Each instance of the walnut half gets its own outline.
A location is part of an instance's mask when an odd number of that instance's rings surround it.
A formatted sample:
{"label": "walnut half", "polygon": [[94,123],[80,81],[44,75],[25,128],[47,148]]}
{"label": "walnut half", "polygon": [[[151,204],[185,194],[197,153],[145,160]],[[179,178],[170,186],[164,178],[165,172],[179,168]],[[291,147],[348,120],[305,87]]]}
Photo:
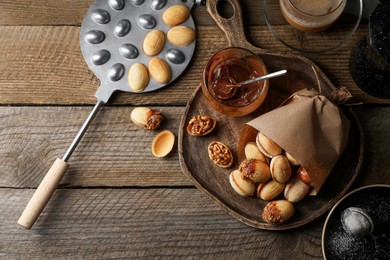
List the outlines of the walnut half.
{"label": "walnut half", "polygon": [[208,149],[208,153],[209,157],[214,163],[220,167],[225,168],[229,168],[233,163],[233,158],[232,154],[230,150],[226,145],[222,143],[217,141],[214,141],[209,144]]}
{"label": "walnut half", "polygon": [[203,136],[208,134],[212,132],[214,129],[216,125],[216,120],[208,116],[197,115],[192,118],[188,123],[187,127],[187,131],[190,135],[197,136]]}

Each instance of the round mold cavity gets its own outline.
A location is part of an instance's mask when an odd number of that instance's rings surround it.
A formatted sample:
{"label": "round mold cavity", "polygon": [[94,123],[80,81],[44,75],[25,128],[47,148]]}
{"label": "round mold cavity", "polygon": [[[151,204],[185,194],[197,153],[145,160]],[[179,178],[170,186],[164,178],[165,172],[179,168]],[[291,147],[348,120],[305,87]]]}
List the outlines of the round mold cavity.
{"label": "round mold cavity", "polygon": [[155,19],[152,15],[146,14],[142,14],[138,17],[137,22],[138,24],[141,28],[146,29],[152,29],[156,27],[157,23]]}
{"label": "round mold cavity", "polygon": [[167,0],[152,0],[151,7],[154,10],[160,10],[167,4]]}
{"label": "round mold cavity", "polygon": [[112,65],[108,72],[108,76],[111,81],[115,82],[121,79],[123,76],[125,72],[125,68],[123,64],[119,63],[115,63],[117,64]]}
{"label": "round mold cavity", "polygon": [[108,0],[108,3],[110,7],[114,10],[119,11],[123,9],[125,5],[125,1],[123,0]]}
{"label": "round mold cavity", "polygon": [[126,19],[123,19],[119,21],[118,22],[115,26],[114,30],[114,34],[119,37],[122,37],[126,35],[130,32],[131,26],[131,25],[130,21]]}
{"label": "round mold cavity", "polygon": [[85,36],[85,40],[89,43],[94,44],[98,44],[104,41],[105,37],[105,35],[102,31],[98,30],[92,30],[88,32],[87,32]]}
{"label": "round mold cavity", "polygon": [[139,52],[136,46],[132,44],[124,44],[120,46],[119,51],[120,55],[128,59],[134,59],[138,57],[139,56]]}
{"label": "round mold cavity", "polygon": [[165,56],[167,60],[174,64],[181,64],[185,61],[185,57],[184,53],[177,49],[168,49]]}
{"label": "round mold cavity", "polygon": [[131,0],[132,3],[137,6],[142,5],[144,2],[144,0]]}
{"label": "round mold cavity", "polygon": [[109,51],[103,49],[103,50],[96,51],[92,56],[92,63],[95,65],[102,65],[106,63],[110,58],[110,56],[111,56]]}
{"label": "round mold cavity", "polygon": [[96,23],[101,24],[106,24],[110,22],[110,17],[109,13],[105,10],[101,9],[97,9],[93,11],[91,15],[91,19]]}

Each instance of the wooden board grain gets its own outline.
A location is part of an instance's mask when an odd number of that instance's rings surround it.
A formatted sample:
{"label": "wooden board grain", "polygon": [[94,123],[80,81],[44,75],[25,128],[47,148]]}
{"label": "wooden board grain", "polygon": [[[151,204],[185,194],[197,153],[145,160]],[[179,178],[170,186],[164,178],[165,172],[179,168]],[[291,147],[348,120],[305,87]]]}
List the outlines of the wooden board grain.
{"label": "wooden board grain", "polygon": [[85,1],[81,0],[75,1],[71,0],[57,1],[31,0],[24,1],[22,0],[2,0],[0,3],[0,25],[80,25],[87,10],[94,1],[90,0]]}
{"label": "wooden board grain", "polygon": [[[101,110],[71,158],[69,162],[71,166],[60,187],[84,187],[181,186],[192,186],[192,182],[183,174],[179,164],[176,145],[171,155],[167,158],[156,160],[150,153],[150,145],[156,132],[145,131],[133,125],[130,121],[129,116],[133,107],[106,107]],[[92,107],[0,107],[0,187],[24,188],[37,187],[56,157],[61,157],[69,146]],[[390,135],[388,128],[390,121],[389,117],[390,107],[377,108],[373,107],[354,108],[363,127],[365,139],[367,139],[363,164],[356,182],[356,186],[378,183],[390,183],[387,172],[390,167],[389,155]],[[154,107],[161,110],[168,117],[161,129],[171,129],[176,135],[179,130],[180,118],[184,111],[185,107]]]}
{"label": "wooden board grain", "polygon": [[[79,27],[10,27],[0,27],[0,32],[3,36],[0,42],[0,68],[3,72],[0,77],[0,103],[5,104],[92,104],[96,102],[94,95],[100,83],[87,66],[79,48]],[[170,87],[163,91],[145,94],[136,94],[128,95],[122,103],[132,103],[151,104],[155,103],[166,104],[185,104],[188,90],[192,88],[198,81],[198,73],[187,71],[175,84],[176,88]],[[196,72],[201,71],[201,63],[196,62]],[[158,92],[161,99],[155,99]]]}
{"label": "wooden board grain", "polygon": [[140,257],[149,259],[154,257],[177,258],[257,258],[261,256],[265,258],[321,259],[321,233],[323,219],[299,229],[282,232],[261,231],[246,226],[232,218],[209,201],[196,189],[58,189],[43,213],[31,230],[27,230],[17,225],[16,221],[28,200],[33,195],[33,190],[18,190],[0,189],[0,230],[1,234],[0,245],[0,258],[17,259],[67,258],[76,259],[129,258]]}
{"label": "wooden board grain", "polygon": [[[69,0],[57,1],[35,0],[1,0],[0,6],[0,143],[0,259],[54,259],[161,258],[277,258],[322,259],[320,240],[324,217],[299,229],[286,232],[270,232],[253,229],[233,219],[203,196],[181,172],[176,147],[170,157],[156,161],[148,152],[153,133],[143,131],[131,125],[128,117],[134,105],[153,105],[164,111],[169,118],[163,128],[178,133],[179,121],[187,101],[198,84],[203,65],[216,51],[227,46],[227,42],[208,14],[205,7],[197,7],[192,11],[197,27],[197,50],[188,70],[175,84],[155,93],[136,95],[115,95],[112,104],[102,110],[71,158],[71,167],[59,189],[34,228],[28,231],[16,225],[16,221],[34,192],[39,183],[55,158],[64,154],[95,102],[94,93],[99,83],[86,66],[79,49],[79,27],[82,19],[93,0]],[[371,141],[366,145],[365,160],[354,186],[388,182],[390,134],[389,129],[389,107],[364,107],[356,108],[366,136]],[[361,25],[353,40],[332,54],[308,57],[316,62],[336,86],[346,84],[357,98],[368,98],[353,84],[347,68],[350,49],[359,38],[367,34],[367,27]],[[294,53],[275,40],[264,24],[261,12],[261,0],[240,1],[245,14],[246,33],[251,42],[267,49]],[[369,102],[385,104],[383,100],[369,98]]]}
{"label": "wooden board grain", "polygon": [[[2,0],[0,3],[0,25],[69,25],[78,26],[82,23],[83,18],[89,7],[93,4],[94,0],[70,0],[58,1],[32,0],[22,1],[24,0]],[[241,2],[247,14],[248,25],[265,24],[263,17],[263,2],[256,0],[246,0]],[[198,25],[212,25],[213,23],[212,19],[207,14],[206,8],[203,6],[195,6],[192,11],[195,22]],[[276,2],[272,8],[277,8],[278,6]],[[281,24],[286,21],[280,20]],[[26,17],[31,17],[31,19],[26,19]]]}
{"label": "wooden board grain", "polygon": [[[82,23],[83,18],[89,7],[93,4],[94,0],[75,0],[53,1],[49,2],[44,0],[30,0],[26,1],[20,0],[4,0],[0,2],[0,25],[27,25],[31,26],[44,25],[63,25],[78,26]],[[246,25],[265,25],[263,1],[255,0],[240,1],[246,17]],[[205,6],[195,6],[191,12],[197,25],[212,25],[215,23],[207,13]],[[278,1],[274,1],[270,3],[268,12],[272,15],[280,13]],[[223,15],[229,16],[231,9],[228,5],[225,0],[223,0],[220,9]],[[277,24],[286,24],[286,20],[277,15]],[[348,20],[342,20],[341,23],[348,23]],[[30,19],[26,19],[26,17],[34,17]]]}
{"label": "wooden board grain", "polygon": [[390,107],[383,107],[362,106],[353,108],[355,112],[359,117],[363,129],[365,141],[365,151],[364,160],[358,177],[354,184],[355,187],[359,187],[372,184],[390,184],[390,178],[389,174],[390,164],[390,130],[390,119],[389,115],[390,111]]}
{"label": "wooden board grain", "polygon": [[[0,76],[0,104],[92,104],[96,102],[94,94],[99,85],[99,81],[88,68],[84,61],[79,48],[79,27],[55,26],[2,26],[0,30],[0,68],[2,72]],[[217,51],[227,47],[227,41],[217,27],[198,26],[198,42],[192,61],[181,77],[171,85],[157,92],[141,94],[128,94],[120,93],[111,100],[113,104],[166,104],[185,105],[194,89],[200,81],[201,73],[204,65],[211,56]],[[361,28],[351,41],[344,46],[332,53],[325,55],[309,56],[326,74],[336,86],[346,86],[355,97],[356,102],[364,101],[368,103],[386,103],[390,101],[376,98],[364,94],[354,83],[349,73],[348,63],[350,50],[355,42],[366,33],[366,28]],[[252,43],[264,48],[288,53],[292,53],[272,36],[266,27],[256,27],[248,27],[248,38]]]}
{"label": "wooden board grain", "polygon": [[[161,111],[166,119],[161,128],[155,131],[147,131],[133,124],[129,118],[133,107],[106,107],[101,110],[90,127],[69,161],[70,167],[59,187],[90,186],[193,186],[183,174],[179,165],[176,144],[170,155],[164,158],[155,158],[151,152],[151,144],[154,137],[162,130],[169,129],[177,136],[180,118],[184,108],[180,107],[152,107]],[[0,107],[0,176],[0,187],[37,187],[55,159],[63,156],[92,108],[88,107]]]}

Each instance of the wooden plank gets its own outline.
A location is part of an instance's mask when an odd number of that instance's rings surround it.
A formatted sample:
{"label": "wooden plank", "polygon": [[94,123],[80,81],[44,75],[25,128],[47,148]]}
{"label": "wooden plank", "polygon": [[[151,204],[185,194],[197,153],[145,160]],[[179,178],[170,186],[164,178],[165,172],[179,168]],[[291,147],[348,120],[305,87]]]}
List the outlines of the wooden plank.
{"label": "wooden plank", "polygon": [[[24,27],[20,26],[2,26],[0,30],[0,71],[0,104],[95,104],[94,93],[99,85],[99,81],[88,68],[79,49],[79,27],[53,26]],[[198,38],[197,47],[191,63],[179,79],[171,85],[155,93],[135,94],[128,94],[120,93],[113,98],[113,104],[166,104],[185,105],[190,95],[200,82],[202,70],[207,61],[216,51],[227,47],[226,40],[217,27],[198,27]],[[354,83],[349,73],[348,63],[350,51],[354,43],[362,36],[366,34],[366,28],[361,28],[353,39],[336,51],[327,54],[317,55],[307,55],[321,67],[336,86],[341,85],[346,86],[354,95],[356,102],[377,103],[390,103],[388,99],[379,99],[366,95]],[[293,52],[276,40],[265,27],[248,27],[248,37],[252,43],[267,49],[271,48],[276,51]]]}
{"label": "wooden plank", "polygon": [[357,187],[372,184],[390,184],[389,170],[390,168],[390,130],[389,132],[390,126],[390,107],[375,108],[375,107],[360,106],[354,108],[355,113],[359,116],[360,122],[362,126],[365,140],[365,151],[362,166],[359,175],[355,182],[355,187]]}
{"label": "wooden plank", "polygon": [[[18,0],[2,0],[0,3],[0,25],[22,25],[37,26],[46,25],[64,25],[79,26],[81,23],[89,7],[93,4],[94,0],[72,0],[54,1],[48,2],[44,0],[30,0],[26,1]],[[256,25],[265,25],[264,10],[263,1],[254,0],[239,1],[245,18],[245,24],[249,26]],[[195,6],[192,10],[192,17],[197,25],[214,25],[214,22],[206,10],[205,6]],[[275,24],[286,24],[286,20],[282,16],[280,10],[278,1],[268,1],[268,7],[267,12]],[[222,0],[221,5],[219,10],[222,16],[226,17],[230,17],[232,13],[232,8]],[[343,15],[337,23],[350,23],[352,19],[347,15]],[[26,19],[26,17],[34,17],[31,19]]]}
{"label": "wooden plank", "polygon": [[[81,23],[89,7],[93,4],[94,0],[68,0],[58,1],[32,0],[22,1],[24,0],[2,0],[0,3],[0,25],[74,25],[79,26]],[[248,25],[265,24],[263,17],[263,2],[255,0],[248,0],[244,1],[241,1],[241,3]],[[197,25],[214,25],[213,21],[207,12],[205,6],[195,6],[192,11],[194,20]],[[273,8],[277,7],[277,4],[273,4]],[[26,17],[31,17],[31,19],[26,19]]]}
{"label": "wooden plank", "polygon": [[[0,25],[80,25],[87,10],[94,1],[92,0],[85,1],[81,0],[76,1],[72,0],[57,1],[29,0],[24,1],[22,0],[2,0],[0,3]],[[27,16],[31,19],[26,19]]]}
{"label": "wooden plank", "polygon": [[[0,27],[0,32],[3,36],[0,41],[0,68],[2,72],[0,78],[0,104],[92,104],[96,102],[94,94],[99,85],[99,81],[88,68],[79,49],[79,27],[13,27]],[[159,91],[158,99],[155,93],[138,95],[128,95],[118,103],[167,104],[173,104],[184,105],[189,95],[199,82],[202,63],[198,60],[199,54],[194,60],[193,65],[172,87],[168,87],[166,91]]]}
{"label": "wooden plank", "polygon": [[[183,174],[179,165],[177,145],[167,158],[159,159],[153,157],[150,150],[152,140],[159,131],[146,131],[134,125],[129,118],[133,107],[104,107],[99,113],[70,160],[70,168],[62,182],[61,187],[82,187],[175,186],[192,186],[192,184]],[[82,124],[91,110],[91,107],[0,107],[0,187],[24,188],[37,187],[52,164],[57,157],[62,157]],[[390,107],[363,107],[356,109],[365,134],[366,145],[362,168],[359,174],[364,181],[357,181],[361,185],[372,183],[385,183],[390,181],[386,174],[390,166],[390,149],[390,133],[387,129],[390,124],[389,112]],[[177,137],[181,116],[184,111],[184,107],[155,107],[165,115],[166,119],[160,130],[171,129]]]}
{"label": "wooden plank", "polygon": [[149,258],[156,257],[205,258],[222,259],[229,258],[322,259],[321,246],[321,234],[324,217],[300,228],[281,232],[271,232],[254,229],[235,220],[211,202],[196,189],[65,189],[57,190],[43,213],[31,230],[27,230],[17,225],[16,222],[24,207],[32,195],[34,190],[19,190],[1,189],[0,194],[0,216],[2,220],[0,224],[0,257],[12,259],[51,259],[55,258],[88,259],[129,258],[138,257]]}
{"label": "wooden plank", "polygon": [[[182,173],[179,163],[176,144],[170,155],[165,158],[155,158],[151,152],[151,142],[160,130],[169,129],[178,137],[178,127],[184,107],[156,107],[167,118],[160,129],[155,131],[147,131],[133,124],[130,119],[130,114],[133,108],[127,107],[106,107],[101,110],[69,161],[70,168],[62,182],[61,187],[88,186],[173,186],[180,185],[191,186],[192,184]],[[90,111],[91,107],[0,107],[0,159],[1,163],[0,172],[0,187],[37,187],[56,158],[62,158]]]}

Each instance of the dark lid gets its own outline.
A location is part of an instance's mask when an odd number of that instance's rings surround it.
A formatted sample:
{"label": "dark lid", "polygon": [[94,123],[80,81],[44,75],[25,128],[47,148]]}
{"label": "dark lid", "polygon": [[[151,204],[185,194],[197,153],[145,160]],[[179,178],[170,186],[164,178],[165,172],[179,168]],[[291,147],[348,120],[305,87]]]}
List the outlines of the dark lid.
{"label": "dark lid", "polygon": [[370,44],[382,57],[389,65],[390,63],[390,4],[390,0],[380,0],[378,5],[373,12],[370,17],[369,22],[369,30]]}

